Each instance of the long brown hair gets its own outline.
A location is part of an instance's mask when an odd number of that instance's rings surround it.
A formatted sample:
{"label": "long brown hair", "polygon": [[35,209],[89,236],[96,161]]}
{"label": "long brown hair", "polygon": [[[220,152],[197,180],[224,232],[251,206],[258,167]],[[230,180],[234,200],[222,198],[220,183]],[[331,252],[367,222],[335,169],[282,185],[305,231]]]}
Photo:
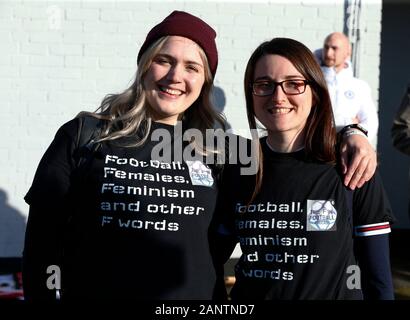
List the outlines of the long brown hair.
{"label": "long brown hair", "polygon": [[[251,130],[255,132],[257,127],[253,102],[252,84],[254,77],[255,67],[260,58],[266,55],[279,55],[289,60],[300,73],[309,81],[313,96],[313,103],[311,111],[306,123],[305,130],[306,131],[304,145],[306,156],[311,159],[326,163],[335,163],[336,159],[335,147],[336,143],[336,133],[330,97],[328,91],[326,82],[321,69],[311,51],[303,44],[295,40],[287,38],[275,38],[259,45],[250,57],[245,71],[244,84],[248,122]],[[263,177],[263,156],[261,146],[258,140],[258,171],[256,177],[256,186],[251,201],[253,200],[260,190]]]}

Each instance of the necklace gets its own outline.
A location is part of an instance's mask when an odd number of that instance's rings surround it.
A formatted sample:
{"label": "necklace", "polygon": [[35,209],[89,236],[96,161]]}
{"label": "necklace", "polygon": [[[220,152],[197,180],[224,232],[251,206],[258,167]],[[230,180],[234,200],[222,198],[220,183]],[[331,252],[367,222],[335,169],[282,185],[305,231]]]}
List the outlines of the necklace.
{"label": "necklace", "polygon": [[273,148],[268,141],[267,137],[266,139],[266,143],[269,148],[270,150],[271,148],[271,151],[278,153],[289,153],[296,152],[300,151],[304,149],[304,147],[301,147],[293,151],[289,152],[284,152],[278,151]]}

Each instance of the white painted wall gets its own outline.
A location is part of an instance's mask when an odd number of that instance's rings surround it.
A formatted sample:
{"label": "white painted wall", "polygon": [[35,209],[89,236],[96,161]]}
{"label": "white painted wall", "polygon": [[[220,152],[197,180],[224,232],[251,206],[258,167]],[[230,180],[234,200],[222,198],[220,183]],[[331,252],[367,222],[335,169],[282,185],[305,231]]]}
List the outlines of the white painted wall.
{"label": "white painted wall", "polygon": [[[29,209],[23,199],[31,183],[40,158],[51,141],[58,127],[82,110],[95,110],[105,94],[120,92],[128,86],[135,73],[137,53],[148,31],[173,10],[184,10],[201,17],[216,29],[218,34],[219,64],[215,84],[224,90],[226,98],[225,114],[236,133],[247,134],[247,126],[242,83],[245,66],[251,53],[260,42],[276,37],[291,37],[304,43],[313,50],[320,47],[325,36],[334,31],[343,31],[344,0],[318,1],[309,0],[289,1],[191,1],[115,1],[75,0],[67,1],[1,0],[0,5],[0,103],[0,196],[0,202],[0,256],[21,256],[24,222]],[[369,81],[376,101],[378,92],[381,15],[381,0],[366,0],[363,7],[360,77]]]}

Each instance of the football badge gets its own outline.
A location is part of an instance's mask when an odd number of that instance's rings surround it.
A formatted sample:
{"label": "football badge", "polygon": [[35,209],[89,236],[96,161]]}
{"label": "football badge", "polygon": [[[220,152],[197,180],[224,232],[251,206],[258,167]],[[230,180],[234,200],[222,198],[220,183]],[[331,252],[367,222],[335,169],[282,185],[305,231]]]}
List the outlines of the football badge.
{"label": "football badge", "polygon": [[336,231],[336,226],[337,212],[334,206],[334,200],[307,200],[307,231]]}
{"label": "football badge", "polygon": [[210,187],[213,185],[214,181],[212,174],[212,172],[210,168],[200,161],[186,161],[187,165],[188,165],[190,177],[191,179],[192,185],[197,185]]}

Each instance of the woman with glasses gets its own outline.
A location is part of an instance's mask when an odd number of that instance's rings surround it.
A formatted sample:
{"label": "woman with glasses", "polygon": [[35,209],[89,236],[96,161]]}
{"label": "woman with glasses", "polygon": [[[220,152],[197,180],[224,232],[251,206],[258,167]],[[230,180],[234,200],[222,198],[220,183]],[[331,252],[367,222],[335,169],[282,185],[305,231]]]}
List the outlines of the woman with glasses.
{"label": "woman with glasses", "polygon": [[393,299],[393,292],[390,268],[388,235],[393,216],[378,174],[360,188],[350,192],[343,184],[337,145],[337,139],[330,100],[325,81],[320,68],[310,50],[300,42],[285,38],[276,38],[270,41],[262,43],[253,53],[247,65],[244,79],[248,121],[251,129],[257,129],[257,121],[266,128],[267,136],[258,140],[259,158],[259,170],[255,176],[244,176],[239,173],[239,166],[227,166],[224,173],[226,178],[233,185],[224,189],[219,209],[230,217],[220,228],[222,234],[233,234],[241,246],[242,255],[235,269],[236,282],[230,294],[234,300],[257,299]]}

